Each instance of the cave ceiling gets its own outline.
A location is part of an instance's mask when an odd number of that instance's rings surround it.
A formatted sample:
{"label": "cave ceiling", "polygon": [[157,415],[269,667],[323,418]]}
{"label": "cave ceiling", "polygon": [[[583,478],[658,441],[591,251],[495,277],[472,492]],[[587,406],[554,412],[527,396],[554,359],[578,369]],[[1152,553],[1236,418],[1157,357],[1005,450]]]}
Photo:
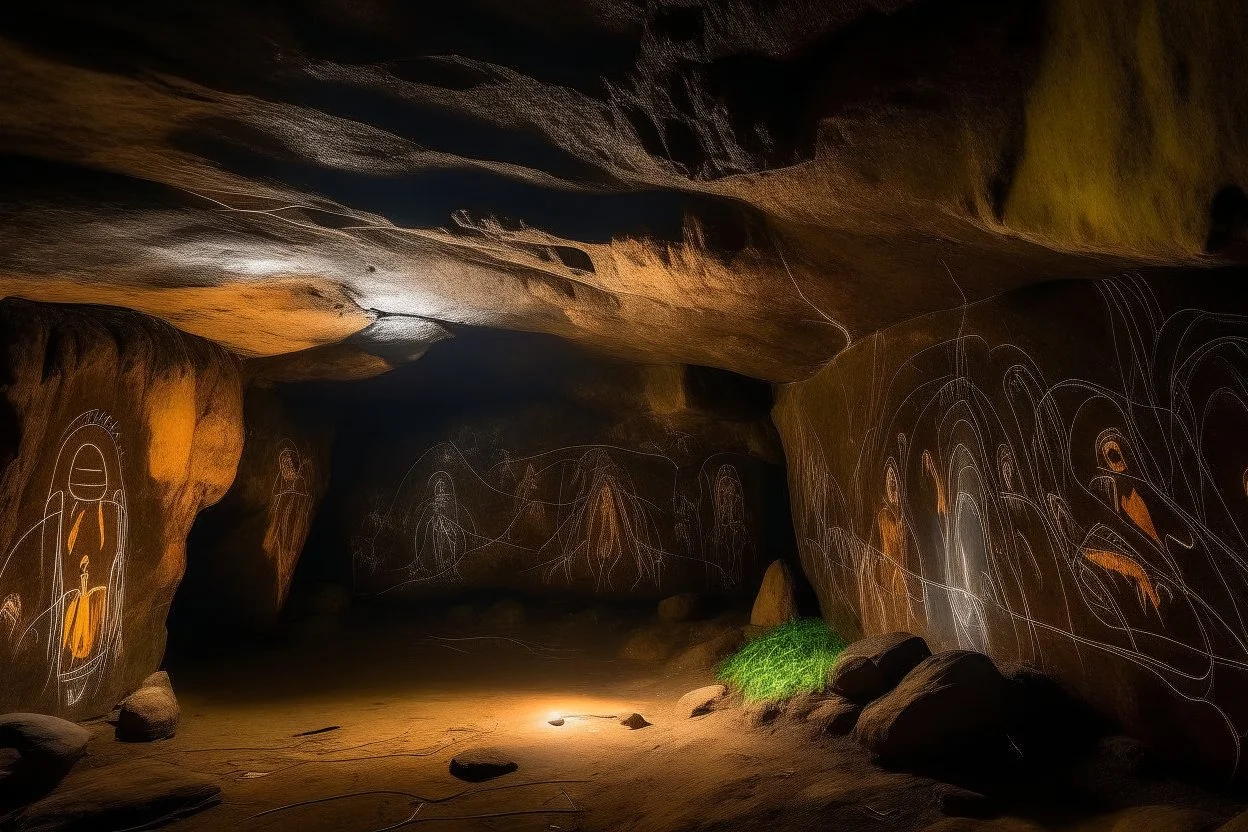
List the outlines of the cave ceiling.
{"label": "cave ceiling", "polygon": [[806,377],[854,340],[892,324],[1044,280],[1239,263],[1243,187],[1248,183],[1248,84],[1237,65],[1247,26],[1234,2],[949,0],[813,0],[765,3],[656,0],[310,0],[280,4],[232,0],[135,5],[50,1],[0,11],[0,296],[131,307],[266,363],[264,372],[297,379],[308,367],[288,356],[348,355],[347,367],[408,360],[463,327],[482,326],[554,334],[627,358],[714,366],[777,382]]}

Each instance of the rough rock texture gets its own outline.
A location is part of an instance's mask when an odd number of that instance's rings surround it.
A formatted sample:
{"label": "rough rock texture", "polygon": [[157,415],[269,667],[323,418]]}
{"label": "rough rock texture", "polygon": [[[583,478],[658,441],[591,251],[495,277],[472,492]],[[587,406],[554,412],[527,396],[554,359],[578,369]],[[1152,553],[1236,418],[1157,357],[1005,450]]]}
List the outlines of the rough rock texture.
{"label": "rough rock texture", "polygon": [[58,830],[127,829],[143,828],[169,817],[185,817],[216,805],[220,800],[221,789],[214,778],[188,771],[183,767],[155,761],[141,761],[100,768],[85,768],[75,772],[53,793],[24,809],[13,821],[15,832],[54,832]]}
{"label": "rough rock texture", "polygon": [[854,734],[856,739],[888,765],[903,767],[941,766],[947,764],[994,763],[993,755],[1004,747],[1006,739],[1006,682],[988,656],[970,651],[945,651],[925,659],[894,689],[865,708],[859,717]]}
{"label": "rough rock texture", "polygon": [[866,656],[856,655],[843,655],[837,661],[828,675],[828,689],[846,698],[859,703],[869,702],[888,690],[891,686],[885,682],[885,678],[876,663]]}
{"label": "rough rock texture", "polygon": [[647,358],[721,366],[778,381],[806,375],[845,345],[889,324],[1047,278],[1104,274],[1131,266],[1233,260],[1248,177],[1248,84],[1237,66],[1248,31],[1238,0],[1182,4],[1152,0],[921,3],[904,0],[727,2],[563,0],[554,6],[473,0],[429,14],[406,4],[325,0],[310,13],[234,2],[112,10],[55,0],[7,17],[0,28],[5,64],[0,96],[4,198],[0,211],[0,292],[45,300],[126,303],[245,352],[268,355],[332,344],[393,318],[545,331]]}
{"label": "rough rock texture", "polygon": [[79,718],[104,713],[155,669],[164,651],[166,614],[185,565],[185,541],[197,511],[221,498],[232,482],[242,446],[241,393],[236,360],[218,347],[136,313],[98,308],[42,306],[11,299],[0,302],[0,623],[1,710],[22,707]]}
{"label": "rough rock texture", "polygon": [[798,616],[795,596],[793,576],[787,563],[781,560],[775,560],[768,566],[755,599],[750,618],[750,625],[755,627],[770,628],[778,626],[792,620]]}
{"label": "rough rock texture", "polygon": [[496,778],[517,771],[520,765],[502,750],[486,748],[468,750],[456,755],[451,760],[449,770],[454,777],[470,782],[480,782]]}
{"label": "rough rock texture", "polygon": [[850,644],[841,654],[838,664],[845,663],[856,657],[869,659],[878,669],[885,690],[895,687],[910,671],[931,654],[931,650],[921,637],[906,632],[889,632],[865,637]]}
{"label": "rough rock texture", "polygon": [[861,705],[837,694],[828,698],[806,716],[806,721],[815,726],[818,732],[836,736],[849,734],[853,730],[861,711]]}
{"label": "rough rock texture", "polygon": [[1248,701],[1233,692],[1248,682],[1248,634],[1240,623],[1248,615],[1248,570],[1243,563],[1248,422],[1248,364],[1241,346],[1248,335],[1248,310],[1239,280],[1186,277],[1174,280],[1127,278],[1036,287],[894,328],[853,346],[811,381],[784,388],[774,414],[786,446],[801,559],[827,617],[846,635],[904,629],[921,634],[936,648],[984,650],[1001,663],[1023,663],[1045,672],[1172,758],[1210,766],[1222,774],[1240,771],[1240,738],[1248,727]]}
{"label": "rough rock texture", "polygon": [[0,716],[0,748],[16,751],[19,757],[3,780],[4,794],[0,801],[0,806],[14,793],[37,794],[53,786],[62,779],[85,752],[91,736],[90,731],[74,723],[49,715],[23,713],[13,713]]}
{"label": "rough rock texture", "polygon": [[777,439],[767,417],[772,395],[767,386],[720,371],[624,364],[544,337],[497,334],[456,340],[410,367],[348,388],[326,385],[306,395],[302,409],[342,408],[335,451],[334,479],[321,512],[325,524],[317,541],[328,569],[350,551],[350,582],[359,594],[395,597],[443,595],[450,589],[486,589],[535,595],[572,594],[659,599],[683,592],[740,598],[758,581],[757,552],[793,547]]}
{"label": "rough rock texture", "polygon": [[325,425],[292,413],[279,394],[268,388],[253,386],[246,393],[244,404],[246,439],[235,482],[223,500],[198,517],[189,542],[191,557],[178,597],[176,626],[203,639],[236,637],[241,633],[271,629],[287,599],[296,566],[330,476],[332,431]]}
{"label": "rough rock texture", "polygon": [[745,644],[745,637],[740,628],[733,628],[724,632],[714,635],[687,648],[675,656],[668,665],[669,670],[676,672],[704,670],[715,670],[721,662],[738,651]]}
{"label": "rough rock texture", "polygon": [[148,677],[139,689],[127,697],[119,704],[116,728],[117,739],[127,742],[147,742],[170,738],[175,735],[181,718],[180,709],[167,672],[161,671]]}

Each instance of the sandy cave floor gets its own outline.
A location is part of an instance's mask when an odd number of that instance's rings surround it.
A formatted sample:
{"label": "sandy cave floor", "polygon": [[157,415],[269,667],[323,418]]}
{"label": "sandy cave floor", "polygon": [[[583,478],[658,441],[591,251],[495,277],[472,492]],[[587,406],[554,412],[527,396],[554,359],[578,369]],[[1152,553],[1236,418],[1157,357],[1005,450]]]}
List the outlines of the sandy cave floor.
{"label": "sandy cave floor", "polygon": [[[98,721],[88,755],[69,779],[104,776],[121,785],[135,771],[171,766],[217,778],[222,788],[222,803],[164,828],[187,832],[203,830],[279,830],[363,832],[421,827],[442,830],[904,830],[1161,829],[1155,822],[1123,827],[1114,823],[1145,820],[1141,804],[1174,804],[1181,816],[1203,811],[1214,825],[1243,808],[1228,799],[1176,781],[1101,785],[1085,791],[1036,786],[996,821],[944,818],[935,801],[940,784],[928,779],[880,770],[850,739],[815,737],[808,725],[782,719],[768,728],[750,727],[741,708],[688,720],[675,712],[678,695],[712,680],[710,672],[667,674],[659,667],[614,658],[624,624],[599,629],[557,620],[507,632],[453,631],[391,611],[355,614],[335,632],[313,632],[290,642],[170,664],[184,719],[175,739],[151,744],[119,744],[107,723]],[[478,745],[501,748],[520,764],[517,772],[476,785],[452,778],[447,769],[452,755]],[[637,711],[654,725],[634,731],[597,716],[569,719],[562,728],[546,724],[554,714],[625,715]],[[332,725],[336,730],[296,737]]]}

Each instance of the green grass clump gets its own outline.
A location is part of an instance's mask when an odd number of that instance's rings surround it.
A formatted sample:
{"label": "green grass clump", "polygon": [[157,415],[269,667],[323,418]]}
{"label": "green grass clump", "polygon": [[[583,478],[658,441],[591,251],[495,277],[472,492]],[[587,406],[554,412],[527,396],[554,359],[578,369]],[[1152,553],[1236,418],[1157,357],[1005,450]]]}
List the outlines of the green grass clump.
{"label": "green grass clump", "polygon": [[824,688],[827,672],[846,646],[845,642],[820,619],[809,618],[791,621],[757,638],[721,664],[718,678],[742,692],[747,702],[785,699],[799,693],[820,691]]}

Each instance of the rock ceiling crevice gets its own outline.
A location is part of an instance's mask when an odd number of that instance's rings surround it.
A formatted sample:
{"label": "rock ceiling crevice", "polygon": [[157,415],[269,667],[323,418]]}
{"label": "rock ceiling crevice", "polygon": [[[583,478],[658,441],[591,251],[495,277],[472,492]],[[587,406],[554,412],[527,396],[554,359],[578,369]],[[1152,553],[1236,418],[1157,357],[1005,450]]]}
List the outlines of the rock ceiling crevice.
{"label": "rock ceiling crevice", "polygon": [[[1233,263],[1233,252],[1206,253],[1214,198],[1248,185],[1247,83],[1226,68],[1245,32],[1231,2],[1212,2],[1189,15],[1160,0],[1105,0],[1106,15],[1089,15],[1077,0],[877,2],[466,2],[443,8],[378,0],[358,4],[319,0],[272,11],[244,3],[177,3],[139,12],[58,1],[4,13],[0,26],[0,293],[39,300],[112,304],[146,311],[249,357],[280,356],[344,343],[390,314],[450,326],[483,326],[550,333],[633,359],[710,365],[777,382],[803,378],[857,338],[907,319],[1040,281],[1160,267]],[[438,340],[418,326],[410,355]],[[1238,240],[1234,218],[1218,239]]]}

